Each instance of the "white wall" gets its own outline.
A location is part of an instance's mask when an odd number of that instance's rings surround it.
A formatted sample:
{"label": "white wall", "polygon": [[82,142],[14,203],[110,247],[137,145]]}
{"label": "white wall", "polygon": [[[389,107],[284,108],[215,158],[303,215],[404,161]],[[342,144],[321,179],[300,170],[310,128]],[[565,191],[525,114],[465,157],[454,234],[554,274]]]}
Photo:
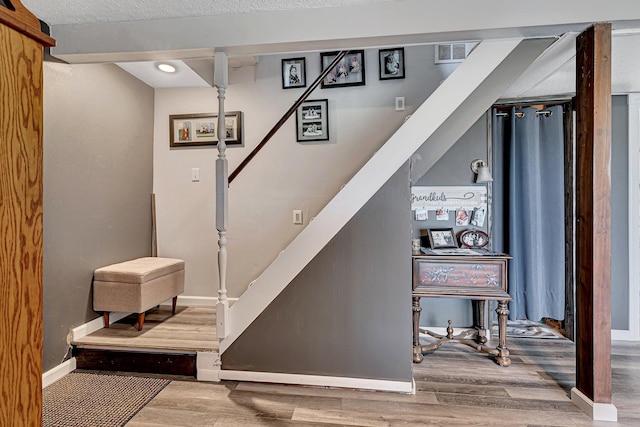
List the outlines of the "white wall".
{"label": "white wall", "polygon": [[[404,80],[378,81],[377,49],[365,51],[366,86],[325,89],[316,89],[309,99],[329,99],[330,142],[297,144],[295,137],[295,120],[293,116],[230,186],[229,254],[228,287],[230,297],[238,297],[246,288],[299,232],[302,226],[292,224],[292,209],[302,209],[305,225],[372,155],[400,125],[407,115],[420,105],[455,66],[433,64],[433,46],[419,46],[405,49],[407,76]],[[164,89],[156,91],[155,105],[154,160],[154,188],[157,204],[159,255],[180,257],[186,260],[186,295],[217,296],[217,232],[215,228],[215,161],[218,152],[214,147],[169,149],[169,114],[217,112],[217,92],[213,89]],[[255,83],[232,85],[227,91],[225,109],[229,111],[244,111],[245,148],[232,147],[227,150],[230,172],[242,161],[304,90],[281,89],[281,56],[265,56],[260,58]],[[304,54],[307,60],[307,79],[309,83],[320,73],[319,53]],[[407,111],[395,112],[395,96],[406,96]],[[200,182],[190,182],[191,170],[194,166],[200,168]]]}

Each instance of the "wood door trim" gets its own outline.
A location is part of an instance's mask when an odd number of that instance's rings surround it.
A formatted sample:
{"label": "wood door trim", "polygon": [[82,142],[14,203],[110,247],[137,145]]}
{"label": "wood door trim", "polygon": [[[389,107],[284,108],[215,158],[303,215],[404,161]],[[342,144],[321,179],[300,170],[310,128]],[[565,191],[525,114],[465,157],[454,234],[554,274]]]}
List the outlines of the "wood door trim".
{"label": "wood door trim", "polygon": [[50,47],[55,46],[55,40],[50,36],[42,32],[39,19],[34,15],[22,4],[20,0],[4,0],[11,7],[0,7],[0,23],[4,24],[9,27],[37,41],[45,47]]}

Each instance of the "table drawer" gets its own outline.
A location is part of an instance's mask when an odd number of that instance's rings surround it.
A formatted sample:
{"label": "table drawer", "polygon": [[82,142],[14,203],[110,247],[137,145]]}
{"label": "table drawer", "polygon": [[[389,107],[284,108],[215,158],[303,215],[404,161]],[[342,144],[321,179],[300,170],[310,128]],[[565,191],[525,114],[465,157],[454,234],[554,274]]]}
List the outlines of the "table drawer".
{"label": "table drawer", "polygon": [[421,258],[415,258],[413,267],[414,271],[413,289],[418,290],[425,287],[436,287],[441,288],[445,287],[486,288],[500,288],[506,291],[506,281],[504,276],[506,273],[506,260],[478,260],[474,259],[466,260],[433,260]]}

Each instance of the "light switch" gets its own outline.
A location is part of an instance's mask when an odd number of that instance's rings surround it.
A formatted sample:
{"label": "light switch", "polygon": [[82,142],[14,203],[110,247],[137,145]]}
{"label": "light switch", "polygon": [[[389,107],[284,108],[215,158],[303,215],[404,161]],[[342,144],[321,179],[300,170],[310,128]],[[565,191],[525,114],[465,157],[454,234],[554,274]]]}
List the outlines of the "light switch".
{"label": "light switch", "polygon": [[293,224],[303,224],[303,221],[302,210],[293,210]]}
{"label": "light switch", "polygon": [[192,182],[199,182],[200,180],[199,172],[199,168],[192,168],[191,173],[191,178]]}
{"label": "light switch", "polygon": [[396,97],[395,100],[395,110],[398,111],[404,111],[405,109],[405,97]]}

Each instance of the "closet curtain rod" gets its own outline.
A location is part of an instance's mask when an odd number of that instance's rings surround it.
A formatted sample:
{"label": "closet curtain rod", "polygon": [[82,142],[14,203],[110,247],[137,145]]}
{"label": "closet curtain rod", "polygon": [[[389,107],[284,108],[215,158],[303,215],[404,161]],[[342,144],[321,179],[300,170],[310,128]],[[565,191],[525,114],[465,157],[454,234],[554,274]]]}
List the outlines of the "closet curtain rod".
{"label": "closet curtain rod", "polygon": [[[550,117],[553,113],[552,111],[548,110],[540,110],[535,113],[536,117],[542,116],[546,117]],[[496,116],[506,117],[509,117],[509,113],[503,112],[498,112],[497,111]],[[515,115],[517,118],[521,118],[525,116],[525,112],[516,112]]]}

